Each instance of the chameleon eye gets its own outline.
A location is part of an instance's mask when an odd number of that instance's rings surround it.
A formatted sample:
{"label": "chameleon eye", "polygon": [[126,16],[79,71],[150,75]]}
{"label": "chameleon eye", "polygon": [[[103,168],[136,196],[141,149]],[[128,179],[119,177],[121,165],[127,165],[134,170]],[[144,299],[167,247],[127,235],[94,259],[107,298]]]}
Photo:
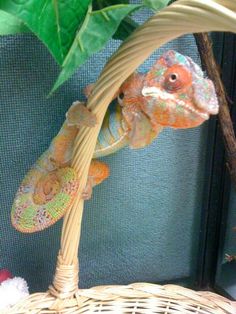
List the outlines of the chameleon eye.
{"label": "chameleon eye", "polygon": [[166,77],[164,85],[165,85],[165,89],[170,92],[174,92],[182,88],[183,87],[183,83],[179,77],[176,73],[172,73],[170,74]]}
{"label": "chameleon eye", "polygon": [[122,100],[124,97],[124,93],[123,92],[119,94],[119,98]]}
{"label": "chameleon eye", "polygon": [[164,83],[164,87],[167,91],[171,92],[175,92],[191,84],[192,80],[191,74],[190,74],[188,70],[183,67],[178,65],[174,65],[167,70],[164,75],[165,76]]}
{"label": "chameleon eye", "polygon": [[169,80],[171,82],[175,82],[178,78],[178,74],[174,73],[170,75]]}
{"label": "chameleon eye", "polygon": [[121,106],[123,105],[122,99],[123,100],[125,95],[124,94],[122,91],[118,96],[118,101]]}

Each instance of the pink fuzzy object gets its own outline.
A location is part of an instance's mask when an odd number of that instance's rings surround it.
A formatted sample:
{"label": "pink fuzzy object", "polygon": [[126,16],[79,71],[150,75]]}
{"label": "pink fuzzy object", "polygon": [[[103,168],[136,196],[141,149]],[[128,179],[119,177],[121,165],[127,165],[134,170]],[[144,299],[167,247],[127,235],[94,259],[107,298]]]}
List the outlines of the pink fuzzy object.
{"label": "pink fuzzy object", "polygon": [[10,278],[14,278],[13,277],[11,273],[8,269],[1,269],[0,272],[0,284],[4,281]]}

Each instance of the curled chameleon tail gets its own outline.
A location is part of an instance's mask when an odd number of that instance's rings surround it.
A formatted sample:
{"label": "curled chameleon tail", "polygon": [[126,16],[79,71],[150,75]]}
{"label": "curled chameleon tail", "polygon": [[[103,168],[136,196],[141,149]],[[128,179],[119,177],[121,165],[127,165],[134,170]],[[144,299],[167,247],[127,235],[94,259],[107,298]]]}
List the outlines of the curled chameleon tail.
{"label": "curled chameleon tail", "polygon": [[55,223],[58,219],[64,215],[65,211],[71,203],[75,196],[79,186],[79,182],[75,173],[72,168],[67,167],[59,169],[46,173],[35,164],[28,173],[19,187],[12,209],[11,217],[13,226],[19,231],[24,232],[34,232],[39,231]]}
{"label": "curled chameleon tail", "polygon": [[[110,104],[100,132],[93,157],[95,158],[111,154],[123,147],[128,145],[132,148],[141,148],[150,144],[164,127],[181,128],[196,127],[208,119],[210,115],[218,113],[218,104],[214,87],[211,81],[203,76],[202,70],[190,58],[173,51],[168,51],[160,57],[147,74],[133,73],[122,85],[114,98],[118,98],[118,103]],[[50,226],[63,216],[73,200],[78,190],[79,182],[77,175],[73,169],[69,167],[72,156],[73,145],[80,125],[85,125],[92,128],[96,122],[96,118],[83,104],[76,102],[69,109],[66,120],[58,134],[53,140],[48,149],[38,160],[26,176],[19,188],[14,201],[11,214],[13,227],[22,232],[33,232],[41,230]],[[107,165],[99,161],[92,160],[87,186],[82,196],[85,200],[90,197],[93,186],[99,184],[109,176],[109,169]],[[87,89],[87,94],[91,92],[92,86]]]}

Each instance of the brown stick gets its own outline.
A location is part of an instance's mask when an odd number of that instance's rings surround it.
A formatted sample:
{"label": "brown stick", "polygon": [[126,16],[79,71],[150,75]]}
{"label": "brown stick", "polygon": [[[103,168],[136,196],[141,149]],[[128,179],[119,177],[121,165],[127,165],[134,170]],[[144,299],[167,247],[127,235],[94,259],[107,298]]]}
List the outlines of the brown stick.
{"label": "brown stick", "polygon": [[219,119],[223,135],[226,150],[227,166],[229,170],[231,178],[236,187],[236,140],[233,125],[230,114],[229,107],[227,99],[227,95],[222,81],[220,75],[216,61],[213,53],[212,46],[212,41],[207,33],[200,33],[194,35],[201,59],[202,65],[206,70],[209,77],[214,83],[219,103]]}

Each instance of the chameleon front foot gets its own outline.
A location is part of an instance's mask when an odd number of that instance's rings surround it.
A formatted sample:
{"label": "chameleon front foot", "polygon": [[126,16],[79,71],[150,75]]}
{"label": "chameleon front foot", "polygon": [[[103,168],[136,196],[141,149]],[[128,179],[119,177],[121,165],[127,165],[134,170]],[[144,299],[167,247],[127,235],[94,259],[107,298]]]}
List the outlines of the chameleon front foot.
{"label": "chameleon front foot", "polygon": [[91,112],[84,104],[78,101],[77,101],[73,103],[66,114],[66,121],[68,126],[74,126],[79,127],[84,126],[89,127],[93,127],[97,124],[97,120],[96,115]]}
{"label": "chameleon front foot", "polygon": [[92,160],[89,170],[88,178],[86,186],[83,192],[82,193],[82,197],[84,200],[88,200],[90,199],[92,195],[93,187],[101,183],[109,177],[110,171],[109,167],[106,163],[96,160]]}

